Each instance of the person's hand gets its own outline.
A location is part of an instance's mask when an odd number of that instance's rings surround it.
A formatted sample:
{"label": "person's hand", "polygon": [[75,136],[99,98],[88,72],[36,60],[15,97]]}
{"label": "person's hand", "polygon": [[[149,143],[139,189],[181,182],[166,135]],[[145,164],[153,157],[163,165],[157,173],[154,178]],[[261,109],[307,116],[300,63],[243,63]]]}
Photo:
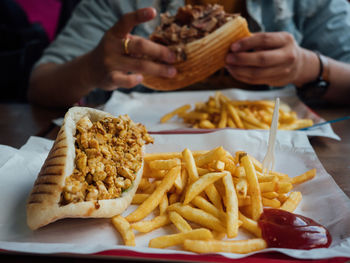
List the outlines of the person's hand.
{"label": "person's hand", "polygon": [[272,86],[283,86],[290,83],[299,85],[316,78],[318,70],[317,59],[316,55],[312,52],[302,48],[298,45],[291,34],[284,32],[277,32],[273,33],[257,33],[236,42],[231,45],[230,51],[226,58],[226,67],[232,76],[238,80],[250,84],[264,84]]}
{"label": "person's hand", "polygon": [[[124,14],[119,21],[109,30],[105,34],[98,46],[93,52],[93,64],[99,85],[99,87],[105,90],[113,90],[119,87],[131,88],[142,82],[143,78],[142,74],[153,75],[170,78],[176,76],[176,69],[172,66],[166,64],[175,62],[176,58],[174,54],[166,47],[155,43],[144,38],[129,34],[135,26],[141,23],[146,22],[152,19],[156,16],[156,12],[154,8],[143,8],[131,13]],[[125,50],[125,39],[129,38],[127,45],[127,50]]]}

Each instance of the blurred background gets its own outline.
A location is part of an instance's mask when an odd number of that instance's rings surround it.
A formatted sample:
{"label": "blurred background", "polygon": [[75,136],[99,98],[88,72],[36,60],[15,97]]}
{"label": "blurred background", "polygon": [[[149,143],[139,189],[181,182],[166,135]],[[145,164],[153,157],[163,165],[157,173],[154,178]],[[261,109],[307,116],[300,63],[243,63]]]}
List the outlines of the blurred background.
{"label": "blurred background", "polygon": [[[28,84],[28,80],[33,66],[40,57],[43,51],[63,28],[69,18],[75,7],[81,0],[0,0],[0,87],[1,91],[0,96],[0,102],[26,102],[26,95]],[[221,75],[219,73],[219,79],[223,79]],[[213,82],[218,79],[212,78]],[[232,77],[229,82],[231,86]]]}
{"label": "blurred background", "polygon": [[0,96],[0,102],[26,102],[26,93],[28,84],[28,80],[32,67],[39,58],[47,45],[51,42],[64,26],[75,7],[81,0],[0,0],[0,87],[1,91]]}

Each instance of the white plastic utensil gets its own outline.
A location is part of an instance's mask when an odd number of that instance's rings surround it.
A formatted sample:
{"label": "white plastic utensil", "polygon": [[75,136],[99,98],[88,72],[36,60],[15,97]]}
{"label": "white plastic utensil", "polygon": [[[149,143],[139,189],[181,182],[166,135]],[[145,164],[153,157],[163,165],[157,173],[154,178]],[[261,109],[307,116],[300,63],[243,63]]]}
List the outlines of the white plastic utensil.
{"label": "white plastic utensil", "polygon": [[276,135],[278,126],[279,110],[280,99],[277,97],[275,101],[274,111],[269,133],[268,147],[267,152],[263,160],[262,164],[263,172],[265,173],[269,171],[274,169],[275,161],[275,155],[274,151],[275,145]]}

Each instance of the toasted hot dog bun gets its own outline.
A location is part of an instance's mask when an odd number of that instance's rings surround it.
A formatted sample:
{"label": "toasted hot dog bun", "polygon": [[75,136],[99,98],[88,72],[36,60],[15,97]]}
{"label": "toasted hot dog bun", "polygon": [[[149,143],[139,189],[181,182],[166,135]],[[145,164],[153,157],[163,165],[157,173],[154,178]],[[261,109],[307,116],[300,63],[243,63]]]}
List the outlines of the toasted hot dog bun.
{"label": "toasted hot dog bun", "polygon": [[[75,167],[75,143],[76,125],[79,120],[86,116],[93,122],[98,121],[106,117],[114,117],[106,112],[90,108],[82,107],[73,107],[66,113],[63,124],[54,143],[54,144],[47,157],[35,182],[27,203],[27,223],[30,228],[34,230],[46,225],[59,219],[66,218],[110,218],[123,212],[130,204],[138,186],[142,176],[143,166],[143,161],[139,169],[131,186],[119,197],[114,199],[96,200],[73,202],[62,205],[61,198],[65,184],[66,178],[72,174]],[[144,152],[144,145],[141,150]]]}
{"label": "toasted hot dog bun", "polygon": [[237,16],[232,19],[213,32],[202,38],[189,43],[185,45],[184,50],[187,57],[186,61],[174,64],[178,74],[173,78],[167,78],[145,75],[142,84],[150,88],[160,90],[173,90],[183,88],[200,81],[208,77],[221,68],[225,66],[225,58],[229,51],[230,45],[238,40],[251,35],[246,21],[242,16]]}

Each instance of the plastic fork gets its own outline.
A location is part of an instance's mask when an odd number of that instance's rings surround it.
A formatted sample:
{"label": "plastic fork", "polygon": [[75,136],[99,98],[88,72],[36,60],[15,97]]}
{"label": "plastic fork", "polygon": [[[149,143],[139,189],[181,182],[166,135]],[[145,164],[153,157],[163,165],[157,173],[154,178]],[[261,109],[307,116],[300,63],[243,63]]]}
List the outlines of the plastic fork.
{"label": "plastic fork", "polygon": [[276,136],[278,126],[279,110],[280,99],[277,97],[275,101],[274,111],[273,112],[273,116],[270,128],[269,134],[268,147],[267,152],[264,158],[262,163],[263,173],[265,173],[269,171],[274,169],[275,161],[275,154],[274,152]]}

